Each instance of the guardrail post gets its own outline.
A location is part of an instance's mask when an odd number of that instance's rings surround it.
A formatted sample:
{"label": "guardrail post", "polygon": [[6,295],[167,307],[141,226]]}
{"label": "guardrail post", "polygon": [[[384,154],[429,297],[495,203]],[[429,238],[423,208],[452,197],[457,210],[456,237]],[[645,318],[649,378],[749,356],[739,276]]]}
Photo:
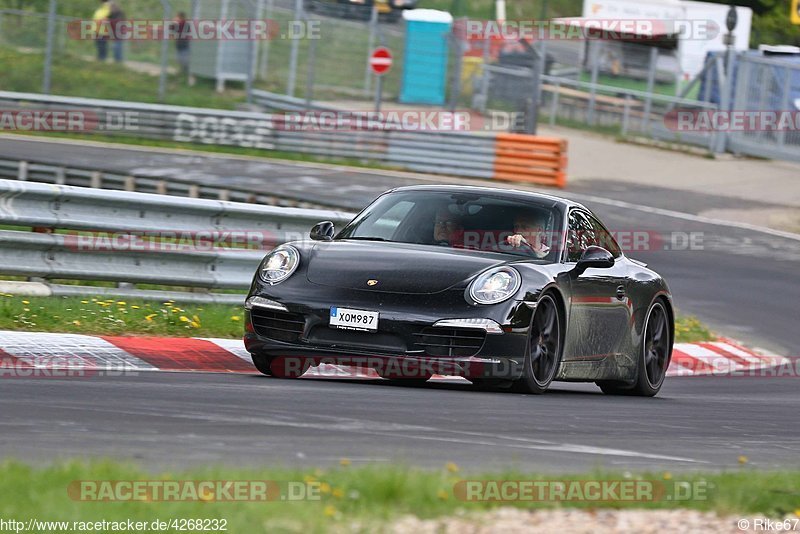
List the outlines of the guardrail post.
{"label": "guardrail post", "polygon": [[18,180],[23,181],[27,181],[28,177],[28,161],[20,161],[18,168]]}
{"label": "guardrail post", "polygon": [[[271,39],[263,39],[262,52],[260,59],[259,73],[261,79],[266,80],[268,72],[270,45]],[[264,18],[267,20],[273,20],[274,0],[267,0],[267,11]]]}
{"label": "guardrail post", "polygon": [[656,68],[658,57],[658,50],[655,46],[650,49],[650,59],[647,82],[647,94],[645,102],[644,115],[644,121],[643,125],[646,132],[650,130],[650,120],[654,87],[655,84]]}
{"label": "guardrail post", "polygon": [[102,174],[98,171],[93,171],[90,175],[90,187],[98,189],[102,187]]}
{"label": "guardrail post", "polygon": [[[784,68],[785,74],[782,89],[782,104],[780,109],[785,110],[791,109],[789,104],[791,89],[790,85],[794,72],[787,67]],[[786,128],[780,128],[777,134],[777,143],[780,148],[783,148],[785,144]]]}
{"label": "guardrail post", "polygon": [[46,43],[43,78],[42,85],[42,93],[49,94],[51,89],[51,73],[55,35],[56,17],[56,0],[50,0],[49,4],[47,24],[47,32]]}
{"label": "guardrail post", "polygon": [[64,167],[60,167],[56,169],[55,176],[55,184],[60,185],[66,185],[66,170]]}
{"label": "guardrail post", "polygon": [[220,189],[218,193],[218,199],[222,201],[226,201],[230,200],[230,191],[226,189]]}
{"label": "guardrail post", "polygon": [[561,84],[560,81],[557,81],[551,99],[551,103],[549,123],[553,127],[556,123],[556,116],[558,112],[558,105],[559,101]]}
{"label": "guardrail post", "polygon": [[599,40],[594,42],[590,42],[591,48],[592,67],[591,70],[591,79],[590,96],[587,113],[587,123],[590,125],[594,125],[595,121],[595,111],[597,87],[599,68],[599,48],[600,44]]}
{"label": "guardrail post", "polygon": [[191,198],[199,198],[200,194],[199,196],[200,190],[199,185],[195,184],[193,184],[189,186],[188,192],[188,196]]}
{"label": "guardrail post", "polygon": [[135,179],[133,176],[126,176],[124,182],[124,190],[127,191],[131,192],[135,192],[136,188]]}
{"label": "guardrail post", "polygon": [[[309,41],[306,62],[307,71],[306,76],[305,101],[306,109],[310,111],[312,108],[316,66],[316,47],[317,39],[310,39]],[[304,12],[304,20],[308,21]]]}
{"label": "guardrail post", "polygon": [[[290,47],[289,69],[286,92],[290,96],[294,96],[295,92],[296,76],[300,40],[295,38],[291,40]],[[303,15],[303,0],[295,0],[294,13],[295,20],[300,20]]]}
{"label": "guardrail post", "polygon": [[370,18],[368,40],[366,53],[367,53],[364,84],[364,94],[371,94],[371,88],[372,72],[369,63],[369,57],[372,51],[375,47],[376,35],[377,31],[378,19],[377,3],[373,3]]}
{"label": "guardrail post", "polygon": [[[161,43],[161,54],[160,69],[158,91],[158,97],[160,102],[164,102],[166,94],[167,73],[169,49],[170,43],[168,39],[163,39]],[[163,13],[163,20],[166,21],[170,20],[171,5],[168,0],[161,0]]]}
{"label": "guardrail post", "polygon": [[630,110],[631,98],[631,94],[625,94],[625,102],[623,112],[623,117],[621,131],[621,136],[626,136],[628,131]]}
{"label": "guardrail post", "polygon": [[156,183],[156,192],[159,194],[167,194],[167,185],[165,181],[161,180]]}

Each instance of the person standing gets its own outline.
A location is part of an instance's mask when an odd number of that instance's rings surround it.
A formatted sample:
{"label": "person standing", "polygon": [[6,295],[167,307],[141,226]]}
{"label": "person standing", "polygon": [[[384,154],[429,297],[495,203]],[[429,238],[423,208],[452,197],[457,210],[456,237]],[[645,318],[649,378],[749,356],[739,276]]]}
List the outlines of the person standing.
{"label": "person standing", "polygon": [[111,28],[113,44],[112,46],[114,59],[115,62],[120,63],[123,61],[123,41],[117,38],[117,30],[120,22],[125,19],[125,14],[118,4],[113,1],[109,1],[109,24]]}
{"label": "person standing", "polygon": [[188,24],[185,11],[179,11],[174,21],[175,27],[178,37],[175,42],[177,58],[181,74],[186,77],[189,77],[190,49],[190,40],[188,34]]}
{"label": "person standing", "polygon": [[111,12],[111,2],[108,0],[99,0],[100,4],[93,14],[93,20],[96,32],[95,42],[97,53],[97,59],[102,62],[106,60],[107,56],[109,36],[107,34],[107,27],[103,27],[109,19]]}

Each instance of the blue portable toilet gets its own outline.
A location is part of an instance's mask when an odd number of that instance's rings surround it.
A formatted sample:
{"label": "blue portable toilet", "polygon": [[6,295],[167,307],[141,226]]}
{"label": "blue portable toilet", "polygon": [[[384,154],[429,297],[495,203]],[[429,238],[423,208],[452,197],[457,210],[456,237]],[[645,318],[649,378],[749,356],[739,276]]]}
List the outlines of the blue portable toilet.
{"label": "blue portable toilet", "polygon": [[406,22],[406,35],[401,85],[399,101],[405,103],[442,105],[445,101],[448,54],[448,40],[453,20],[452,14],[442,11],[427,9],[404,10],[403,17]]}

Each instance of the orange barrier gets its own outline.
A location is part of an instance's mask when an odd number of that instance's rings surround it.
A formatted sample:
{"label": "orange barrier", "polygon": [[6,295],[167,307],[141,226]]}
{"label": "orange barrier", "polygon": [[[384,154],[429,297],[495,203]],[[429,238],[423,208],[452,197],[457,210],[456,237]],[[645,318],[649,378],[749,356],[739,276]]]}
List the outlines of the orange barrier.
{"label": "orange barrier", "polygon": [[493,179],[549,185],[561,188],[566,186],[567,141],[563,139],[508,133],[503,133],[496,136],[494,168]]}

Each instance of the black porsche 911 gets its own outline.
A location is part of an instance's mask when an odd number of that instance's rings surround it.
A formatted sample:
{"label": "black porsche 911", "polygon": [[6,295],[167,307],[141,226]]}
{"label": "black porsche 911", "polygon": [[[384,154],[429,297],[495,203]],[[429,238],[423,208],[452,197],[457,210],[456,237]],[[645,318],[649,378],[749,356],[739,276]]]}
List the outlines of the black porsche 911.
{"label": "black porsche 911", "polygon": [[479,187],[449,186],[411,186],[386,191],[336,234],[332,222],[321,222],[312,228],[309,240],[282,244],[266,255],[254,277],[246,302],[245,344],[259,372],[279,377],[299,377],[311,366],[330,363],[373,369],[384,378],[423,381],[436,374],[461,376],[479,385],[543,393],[554,380],[595,382],[605,393],[653,396],[660,390],[671,358],[674,327],[672,299],[664,279],[641,263],[626,257],[604,225],[585,206],[560,198],[536,193]]}

